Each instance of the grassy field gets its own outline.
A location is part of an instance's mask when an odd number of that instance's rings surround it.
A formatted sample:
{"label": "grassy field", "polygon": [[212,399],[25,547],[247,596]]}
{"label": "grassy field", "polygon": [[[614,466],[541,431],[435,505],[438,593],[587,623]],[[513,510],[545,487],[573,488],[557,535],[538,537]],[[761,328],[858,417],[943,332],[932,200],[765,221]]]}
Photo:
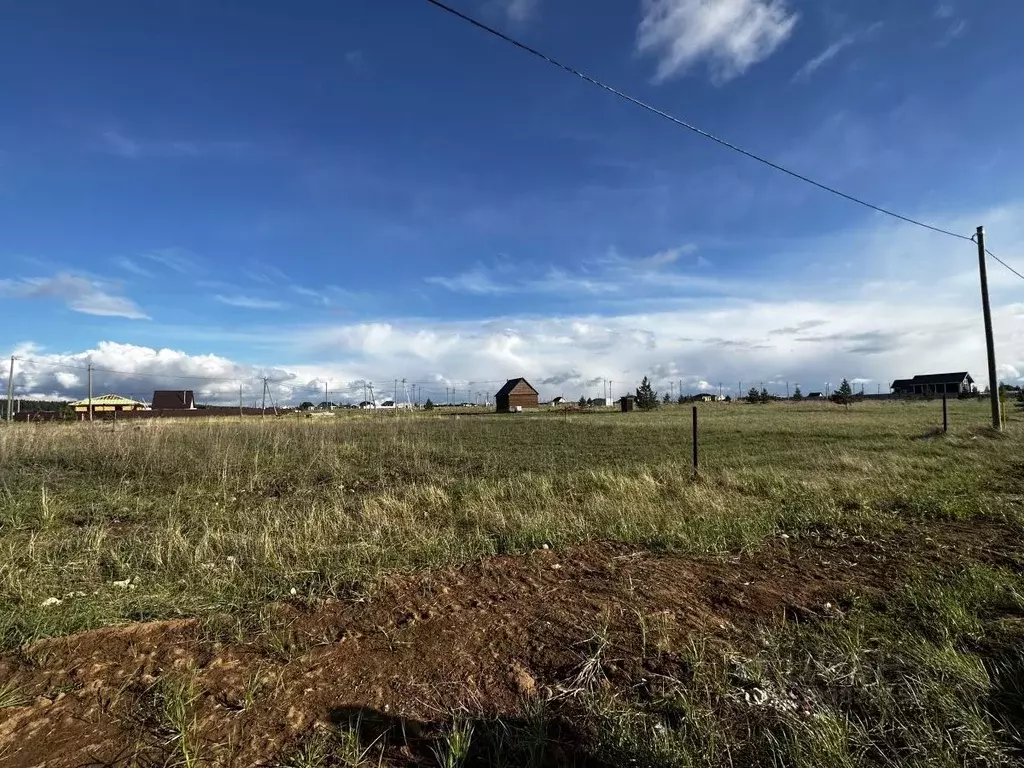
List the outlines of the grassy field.
{"label": "grassy field", "polygon": [[[11,653],[40,638],[129,622],[176,617],[250,616],[272,601],[370,595],[385,574],[459,565],[486,555],[526,553],[547,545],[555,551],[594,540],[610,540],[657,552],[717,556],[757,552],[780,537],[890,538],[935,521],[989,521],[1019,532],[1022,520],[1024,423],[1012,412],[1005,434],[991,432],[984,401],[952,401],[949,434],[941,434],[941,403],[860,403],[848,408],[828,404],[700,405],[700,474],[690,471],[690,409],[671,407],[652,413],[478,415],[345,413],[333,418],[283,418],[100,425],[18,425],[0,431],[0,644]],[[686,685],[657,700],[679,712],[665,737],[651,741],[653,703],[606,691],[594,692],[581,716],[608,763],[730,765],[747,747],[784,765],[857,764],[992,765],[1010,762],[1021,743],[1001,711],[1024,706],[1024,693],[999,682],[1001,674],[1024,686],[1024,662],[1006,648],[1023,639],[1024,588],[1020,569],[981,562],[952,565],[925,561],[883,604],[859,603],[837,622],[772,626],[743,655],[744,674],[761,680],[759,691],[787,689],[786,679],[845,691],[824,717],[811,722],[777,711],[762,721],[738,718],[727,689],[736,676],[737,650],[690,638],[675,653],[695,670]]]}

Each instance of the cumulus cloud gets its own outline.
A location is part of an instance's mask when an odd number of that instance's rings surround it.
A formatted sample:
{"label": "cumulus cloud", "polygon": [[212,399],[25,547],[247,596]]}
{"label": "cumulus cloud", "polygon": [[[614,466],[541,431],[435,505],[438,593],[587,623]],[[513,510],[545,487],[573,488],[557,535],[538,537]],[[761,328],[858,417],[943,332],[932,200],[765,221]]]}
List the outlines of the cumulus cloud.
{"label": "cumulus cloud", "polygon": [[[494,393],[508,377],[525,376],[546,396],[599,396],[607,379],[617,395],[633,388],[647,374],[662,392],[673,382],[686,393],[709,385],[733,393],[763,381],[770,391],[784,393],[786,382],[812,392],[846,378],[885,387],[891,379],[944,370],[969,370],[983,385],[987,366],[974,246],[907,226],[887,223],[844,232],[807,243],[785,263],[768,253],[763,260],[784,266],[778,278],[764,278],[762,291],[731,290],[727,295],[688,295],[651,304],[632,297],[601,311],[582,311],[580,300],[560,303],[567,309],[547,315],[500,314],[465,320],[422,318],[323,324],[285,323],[252,328],[180,327],[165,329],[180,343],[250,343],[271,366],[248,365],[235,359],[108,342],[89,350],[52,356],[26,345],[10,351],[22,358],[15,379],[17,394],[81,396],[84,366],[90,355],[102,373],[98,388],[139,395],[156,388],[194,388],[205,402],[237,403],[239,385],[248,402],[262,390],[262,375],[271,377],[275,399],[289,403],[322,398],[325,381],[333,399],[362,400],[364,381],[392,394],[395,378],[414,382],[436,402],[452,390]],[[994,263],[989,272],[998,360],[1004,380],[1016,380],[1024,367],[1024,302],[1020,301],[1020,279]],[[970,222],[985,221],[996,251],[1014,267],[1024,269],[1024,205],[1012,205],[959,217],[940,217],[953,231],[970,231]],[[631,271],[651,275],[652,286],[671,275],[673,266]],[[722,278],[724,288],[736,281]]]}
{"label": "cumulus cloud", "polygon": [[643,16],[637,32],[637,48],[640,53],[655,56],[658,61],[655,80],[661,81],[685,73],[700,61],[706,61],[713,80],[722,83],[741,75],[752,66],[767,58],[790,37],[798,21],[798,14],[789,10],[786,0],[673,0],[643,0]]}
{"label": "cumulus cloud", "polygon": [[79,313],[101,316],[121,317],[131,319],[148,319],[147,315],[131,300],[118,294],[116,288],[93,279],[70,273],[62,272],[53,277],[39,278],[24,278],[19,280],[5,279],[0,280],[0,295],[26,299],[37,298],[51,298],[63,301],[68,308]]}

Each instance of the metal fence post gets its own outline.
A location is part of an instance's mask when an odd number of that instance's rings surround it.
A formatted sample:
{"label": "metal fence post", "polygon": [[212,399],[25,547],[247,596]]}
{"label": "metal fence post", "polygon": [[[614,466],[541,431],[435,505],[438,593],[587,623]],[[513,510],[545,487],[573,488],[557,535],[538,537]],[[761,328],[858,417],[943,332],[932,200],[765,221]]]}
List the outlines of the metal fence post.
{"label": "metal fence post", "polygon": [[943,428],[943,433],[948,432],[948,415],[947,396],[944,392],[942,400]]}
{"label": "metal fence post", "polygon": [[692,406],[692,457],[693,471],[696,473],[698,469],[698,411],[697,406]]}

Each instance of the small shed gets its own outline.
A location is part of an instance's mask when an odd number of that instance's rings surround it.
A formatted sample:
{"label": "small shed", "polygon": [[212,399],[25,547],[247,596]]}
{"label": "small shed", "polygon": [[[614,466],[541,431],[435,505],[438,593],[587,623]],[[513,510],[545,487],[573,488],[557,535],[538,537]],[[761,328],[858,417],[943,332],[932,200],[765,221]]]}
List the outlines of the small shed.
{"label": "small shed", "polygon": [[621,412],[630,412],[634,411],[635,403],[635,398],[631,395],[620,397],[620,406]]}
{"label": "small shed", "polygon": [[553,406],[559,406],[564,405],[566,401],[563,396],[557,396],[552,399],[550,404]]}
{"label": "small shed", "polygon": [[500,413],[507,413],[519,409],[534,409],[539,408],[539,393],[526,379],[520,378],[509,379],[506,383],[495,395],[496,410]]}
{"label": "small shed", "polygon": [[191,410],[195,409],[194,398],[194,392],[190,390],[159,390],[154,392],[152,403],[152,409],[157,410]]}

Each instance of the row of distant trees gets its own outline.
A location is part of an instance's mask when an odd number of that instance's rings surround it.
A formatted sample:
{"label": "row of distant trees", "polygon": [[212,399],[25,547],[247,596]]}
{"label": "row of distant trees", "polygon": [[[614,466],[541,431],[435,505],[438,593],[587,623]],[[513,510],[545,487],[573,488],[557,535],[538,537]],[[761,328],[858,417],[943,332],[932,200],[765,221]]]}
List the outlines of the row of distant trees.
{"label": "row of distant trees", "polygon": [[[654,389],[646,375],[640,385],[636,390],[635,397],[636,407],[642,410],[651,410],[659,406],[658,394]],[[854,401],[855,397],[852,387],[847,379],[843,379],[841,384],[829,399],[836,403],[847,405]],[[745,399],[748,403],[765,403],[782,398],[769,394],[766,388],[751,387]],[[799,401],[805,399],[798,385],[793,392],[792,400]],[[693,399],[680,394],[676,402],[683,404]],[[660,402],[667,404],[671,403],[671,397],[667,392],[662,398]],[[581,405],[586,402],[581,397]]]}

